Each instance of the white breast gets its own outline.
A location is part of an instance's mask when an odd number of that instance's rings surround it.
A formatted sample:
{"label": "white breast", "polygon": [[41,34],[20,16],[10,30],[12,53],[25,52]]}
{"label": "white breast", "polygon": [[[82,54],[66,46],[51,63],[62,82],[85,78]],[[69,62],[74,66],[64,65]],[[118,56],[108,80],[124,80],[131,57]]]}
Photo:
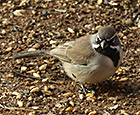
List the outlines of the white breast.
{"label": "white breast", "polygon": [[104,81],[105,80],[115,73],[116,69],[118,69],[113,66],[113,63],[110,58],[106,57],[108,56],[104,56],[101,54],[97,53],[87,66],[75,64],[68,63],[66,62],[63,63],[64,68],[68,76],[70,77],[76,81],[84,82],[88,82],[92,83]]}

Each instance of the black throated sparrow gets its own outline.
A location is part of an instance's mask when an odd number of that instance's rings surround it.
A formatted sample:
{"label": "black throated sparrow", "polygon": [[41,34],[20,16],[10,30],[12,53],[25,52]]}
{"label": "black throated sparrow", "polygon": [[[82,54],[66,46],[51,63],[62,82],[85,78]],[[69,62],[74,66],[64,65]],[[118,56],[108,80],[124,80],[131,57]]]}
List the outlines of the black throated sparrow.
{"label": "black throated sparrow", "polygon": [[114,28],[109,26],[104,26],[106,27],[101,27],[98,32],[98,33],[91,35],[87,35],[79,38],[74,41],[67,42],[55,48],[50,51],[36,51],[20,53],[15,54],[12,58],[16,59],[26,57],[40,56],[49,55],[53,56],[59,59],[63,64],[64,69],[69,77],[70,77],[76,81],[83,82],[87,82],[91,83],[100,82],[107,79],[108,78],[115,73],[115,72],[119,66],[122,60],[122,53],[121,44],[117,36]]}

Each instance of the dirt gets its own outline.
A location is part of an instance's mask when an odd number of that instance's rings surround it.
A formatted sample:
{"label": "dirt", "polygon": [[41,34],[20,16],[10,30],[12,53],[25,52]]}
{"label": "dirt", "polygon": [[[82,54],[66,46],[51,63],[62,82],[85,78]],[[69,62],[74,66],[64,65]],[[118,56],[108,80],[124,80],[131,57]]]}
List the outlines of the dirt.
{"label": "dirt", "polygon": [[[112,1],[102,0],[95,1],[89,0],[5,0],[1,0],[0,3],[0,101],[0,113],[3,115],[15,114],[24,115],[51,115],[55,114],[66,115],[72,114],[79,115],[85,114],[90,115],[133,115],[140,115],[140,41],[140,0],[129,1],[131,0],[110,0]],[[80,84],[70,79],[65,73],[59,60],[53,57],[41,57],[24,59],[12,60],[8,58],[18,52],[33,50],[49,50],[67,41],[76,39],[87,34],[93,34],[97,32],[100,26],[111,25],[116,29],[118,37],[120,38],[123,51],[123,61],[120,67],[114,75],[109,79],[101,83],[89,84],[83,84],[89,90],[93,89],[95,93],[91,93],[85,94],[81,89]]]}

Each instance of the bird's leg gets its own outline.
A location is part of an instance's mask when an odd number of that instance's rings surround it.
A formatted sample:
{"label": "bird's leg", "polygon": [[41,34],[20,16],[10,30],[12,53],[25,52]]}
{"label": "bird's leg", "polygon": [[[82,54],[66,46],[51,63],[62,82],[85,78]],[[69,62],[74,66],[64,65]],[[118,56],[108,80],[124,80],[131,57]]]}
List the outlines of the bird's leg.
{"label": "bird's leg", "polygon": [[86,88],[84,86],[81,82],[79,82],[83,91],[85,94],[90,93],[95,94],[95,92],[92,88],[92,90],[89,90]]}

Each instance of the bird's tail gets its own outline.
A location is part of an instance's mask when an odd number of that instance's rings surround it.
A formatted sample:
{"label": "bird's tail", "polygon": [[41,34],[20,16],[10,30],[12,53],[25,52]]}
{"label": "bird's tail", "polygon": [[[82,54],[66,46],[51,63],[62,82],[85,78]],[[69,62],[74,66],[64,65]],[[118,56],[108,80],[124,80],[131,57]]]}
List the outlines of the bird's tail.
{"label": "bird's tail", "polygon": [[42,51],[32,51],[26,52],[16,53],[12,56],[9,58],[14,59],[27,58],[34,57],[38,57],[48,55],[50,54],[46,51],[40,50]]}

